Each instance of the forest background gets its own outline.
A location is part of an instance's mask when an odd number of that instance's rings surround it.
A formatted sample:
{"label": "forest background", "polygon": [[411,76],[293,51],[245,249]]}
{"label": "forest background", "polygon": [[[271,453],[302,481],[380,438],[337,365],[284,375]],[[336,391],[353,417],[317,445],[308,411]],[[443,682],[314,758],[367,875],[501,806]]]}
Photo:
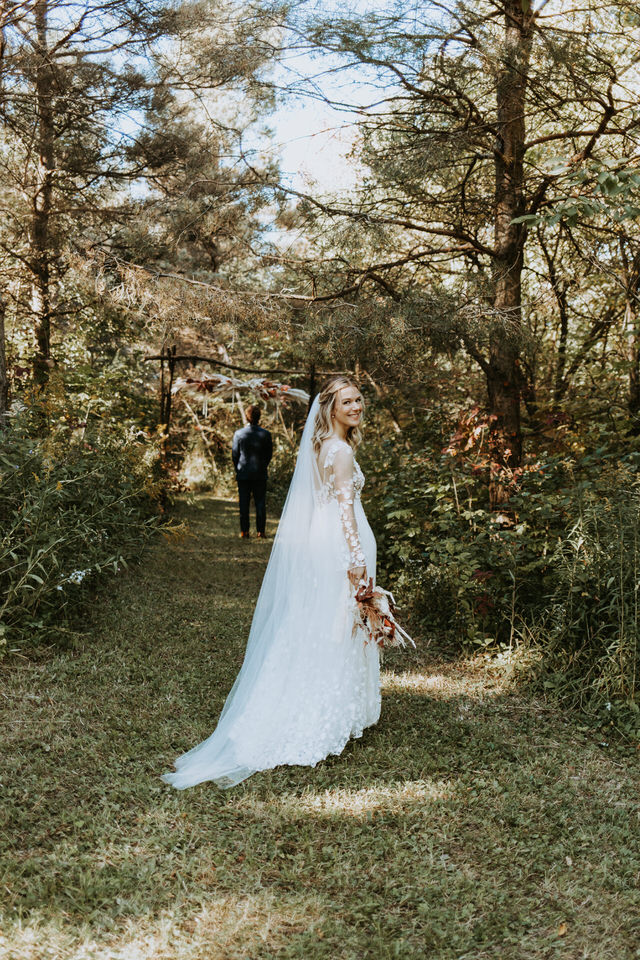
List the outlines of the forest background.
{"label": "forest background", "polygon": [[[271,492],[273,506],[285,493],[306,408],[279,386],[312,390],[329,370],[356,374],[367,401],[366,443],[359,456],[367,476],[366,506],[380,545],[380,582],[396,591],[413,634],[454,654],[487,651],[547,695],[560,698],[631,741],[638,740],[640,333],[639,13],[633,3],[565,0],[409,3],[331,8],[311,4],[30,0],[2,4],[0,27],[0,174],[3,215],[0,227],[0,506],[3,651],[12,656],[34,645],[75,643],[79,611],[170,517],[172,491],[186,487],[233,491],[228,448],[248,402],[260,398],[277,441]],[[334,114],[349,131],[349,175],[339,188],[282,174],[271,127],[292,102]]]}

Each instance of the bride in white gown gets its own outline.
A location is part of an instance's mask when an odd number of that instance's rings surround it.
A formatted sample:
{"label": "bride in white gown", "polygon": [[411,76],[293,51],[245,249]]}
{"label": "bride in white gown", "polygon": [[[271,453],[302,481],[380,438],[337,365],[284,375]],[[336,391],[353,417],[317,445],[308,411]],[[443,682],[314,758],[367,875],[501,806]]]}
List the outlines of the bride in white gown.
{"label": "bride in white gown", "polygon": [[175,761],[176,771],[161,778],[180,790],[211,779],[221,788],[231,787],[255,772],[283,764],[314,766],[330,754],[340,754],[351,737],[360,737],[365,728],[377,722],[380,712],[379,655],[377,644],[367,641],[361,629],[353,636],[353,587],[370,576],[375,579],[376,543],[359,498],[365,480],[353,454],[359,441],[363,404],[358,386],[350,378],[334,377],[314,400],[304,429],[294,473],[255,610],[243,665],[226,701],[217,726],[211,736]]}

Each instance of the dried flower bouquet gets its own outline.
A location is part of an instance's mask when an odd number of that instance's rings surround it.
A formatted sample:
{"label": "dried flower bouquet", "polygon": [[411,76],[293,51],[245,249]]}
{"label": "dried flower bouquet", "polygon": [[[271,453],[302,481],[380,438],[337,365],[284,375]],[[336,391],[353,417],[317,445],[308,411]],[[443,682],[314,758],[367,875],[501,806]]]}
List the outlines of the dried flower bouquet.
{"label": "dried flower bouquet", "polygon": [[407,642],[415,648],[414,641],[395,619],[396,604],[393,595],[388,591],[380,587],[374,587],[372,577],[367,584],[361,583],[354,596],[354,615],[353,636],[359,628],[364,630],[368,638],[366,642],[375,641],[380,648],[396,647],[405,647]]}

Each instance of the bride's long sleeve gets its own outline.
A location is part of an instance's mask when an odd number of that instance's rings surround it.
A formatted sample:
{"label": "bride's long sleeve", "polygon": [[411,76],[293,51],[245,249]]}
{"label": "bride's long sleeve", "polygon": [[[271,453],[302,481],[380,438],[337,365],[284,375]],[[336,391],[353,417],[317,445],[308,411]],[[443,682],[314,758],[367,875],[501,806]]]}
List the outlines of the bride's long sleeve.
{"label": "bride's long sleeve", "polygon": [[340,448],[336,455],[333,463],[334,481],[334,487],[339,507],[341,522],[348,553],[348,569],[366,566],[366,560],[360,542],[354,508],[354,485],[353,481],[354,469],[354,458],[353,451],[345,445]]}

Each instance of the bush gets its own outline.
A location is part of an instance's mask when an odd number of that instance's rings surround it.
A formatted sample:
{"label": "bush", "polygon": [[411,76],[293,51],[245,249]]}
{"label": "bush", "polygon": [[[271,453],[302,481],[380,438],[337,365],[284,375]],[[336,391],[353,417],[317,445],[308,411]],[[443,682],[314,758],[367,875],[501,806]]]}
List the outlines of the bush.
{"label": "bush", "polygon": [[640,728],[637,716],[640,564],[640,489],[637,483],[626,482],[604,492],[588,487],[577,492],[575,521],[557,545],[552,558],[553,584],[536,616],[524,623],[520,632],[524,646],[533,654],[530,677],[539,688],[553,690],[564,700],[576,705],[603,704],[608,712],[614,711],[618,725],[634,730]]}
{"label": "bush", "polygon": [[104,575],[117,572],[139,549],[158,521],[158,500],[163,485],[157,476],[158,447],[140,432],[134,437],[124,429],[118,436],[112,425],[87,437],[77,430],[75,435],[38,436],[38,411],[36,407],[24,410],[3,429],[0,456],[0,581],[3,598],[0,613],[4,641],[12,644],[39,641],[48,636],[65,634],[71,617]]}
{"label": "bush", "polygon": [[470,457],[451,457],[427,435],[421,449],[411,449],[403,437],[384,438],[362,452],[367,475],[366,508],[378,539],[380,583],[393,589],[416,636],[436,637],[440,646],[462,651],[482,647],[509,648],[521,664],[522,674],[540,690],[553,691],[571,703],[605,711],[621,727],[637,730],[637,699],[638,591],[640,587],[640,486],[637,479],[640,457],[636,452],[601,446],[589,454],[542,456],[528,461],[504,513],[490,512],[486,497],[486,477]]}
{"label": "bush", "polygon": [[370,466],[372,494],[368,507],[379,544],[379,577],[391,586],[409,609],[414,629],[427,635],[437,634],[440,644],[457,648],[509,641],[515,602],[520,612],[539,600],[540,586],[548,570],[549,525],[554,511],[547,488],[553,486],[552,469],[546,477],[529,478],[526,494],[513,498],[511,515],[491,513],[486,502],[486,487],[472,474],[466,463],[459,463],[432,448],[420,453],[408,450],[396,440],[385,440]]}

